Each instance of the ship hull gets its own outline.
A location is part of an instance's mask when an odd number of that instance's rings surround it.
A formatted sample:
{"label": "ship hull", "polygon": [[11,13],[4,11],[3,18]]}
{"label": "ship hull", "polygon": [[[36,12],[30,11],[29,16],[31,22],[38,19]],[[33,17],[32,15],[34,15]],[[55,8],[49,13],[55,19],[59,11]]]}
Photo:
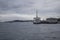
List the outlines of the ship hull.
{"label": "ship hull", "polygon": [[33,24],[41,24],[41,22],[33,22]]}
{"label": "ship hull", "polygon": [[42,24],[40,23],[32,23],[35,24]]}

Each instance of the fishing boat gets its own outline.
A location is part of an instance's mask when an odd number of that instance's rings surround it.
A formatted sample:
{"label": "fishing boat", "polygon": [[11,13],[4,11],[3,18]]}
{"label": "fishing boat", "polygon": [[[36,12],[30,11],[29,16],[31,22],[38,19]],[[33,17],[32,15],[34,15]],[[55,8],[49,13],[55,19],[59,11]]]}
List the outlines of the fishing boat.
{"label": "fishing boat", "polygon": [[36,9],[36,17],[33,18],[33,24],[40,24],[41,22],[40,17],[38,17],[38,13]]}

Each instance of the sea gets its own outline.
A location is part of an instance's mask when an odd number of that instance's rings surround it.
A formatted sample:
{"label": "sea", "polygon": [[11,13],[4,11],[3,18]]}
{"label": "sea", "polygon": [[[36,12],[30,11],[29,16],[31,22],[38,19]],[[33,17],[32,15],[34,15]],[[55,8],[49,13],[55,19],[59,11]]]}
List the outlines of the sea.
{"label": "sea", "polygon": [[34,24],[31,22],[15,22],[13,23],[0,23],[0,40],[60,40],[60,24]]}

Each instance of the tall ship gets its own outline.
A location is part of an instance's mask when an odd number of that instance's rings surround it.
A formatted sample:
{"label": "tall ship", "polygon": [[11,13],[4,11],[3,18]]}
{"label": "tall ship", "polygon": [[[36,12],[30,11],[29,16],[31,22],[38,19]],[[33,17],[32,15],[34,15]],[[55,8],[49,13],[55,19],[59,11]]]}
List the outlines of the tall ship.
{"label": "tall ship", "polygon": [[38,17],[38,11],[36,9],[36,17],[33,18],[33,24],[40,24],[41,22],[40,17]]}

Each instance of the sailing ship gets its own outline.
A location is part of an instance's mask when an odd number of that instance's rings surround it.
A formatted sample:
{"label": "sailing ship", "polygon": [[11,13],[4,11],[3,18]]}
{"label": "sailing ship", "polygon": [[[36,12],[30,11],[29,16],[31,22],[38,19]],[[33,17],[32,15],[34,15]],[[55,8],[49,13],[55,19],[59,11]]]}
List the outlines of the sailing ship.
{"label": "sailing ship", "polygon": [[41,22],[40,17],[38,17],[38,13],[36,9],[36,17],[32,18],[35,20],[33,20],[33,24],[40,24]]}

